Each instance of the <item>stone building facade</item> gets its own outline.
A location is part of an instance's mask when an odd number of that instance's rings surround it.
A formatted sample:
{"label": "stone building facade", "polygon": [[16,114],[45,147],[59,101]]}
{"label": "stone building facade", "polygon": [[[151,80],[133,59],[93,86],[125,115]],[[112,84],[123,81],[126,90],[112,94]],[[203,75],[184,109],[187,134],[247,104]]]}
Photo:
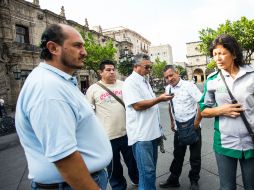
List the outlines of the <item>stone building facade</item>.
{"label": "stone building facade", "polygon": [[168,44],[164,44],[166,45],[151,46],[149,49],[149,55],[151,59],[151,61],[153,61],[154,62],[157,57],[162,61],[166,61],[168,65],[169,64],[173,64],[173,60],[172,49],[170,45]]}
{"label": "stone building facade", "polygon": [[132,44],[129,48],[132,48],[130,49],[126,48],[134,54],[143,53],[148,54],[151,42],[136,32],[127,28],[121,26],[119,27],[118,27],[107,29],[102,30],[103,34],[104,35],[108,36],[116,40],[116,41],[129,43]]}
{"label": "stone building facade", "polygon": [[[214,71],[215,70],[211,70],[206,67],[208,63],[209,63],[211,59],[210,57],[200,53],[199,48],[200,41],[195,41],[197,42],[192,42],[186,43],[187,51],[187,55],[186,55],[188,62],[187,64],[186,62],[186,67],[188,78],[188,80],[196,79],[194,80],[198,83],[201,83],[206,81],[208,75]],[[251,61],[250,62],[253,67],[254,67],[254,53],[251,57]]]}
{"label": "stone building facade", "polygon": [[[14,109],[18,95],[25,80],[28,75],[41,61],[39,57],[40,49],[39,50],[40,38],[42,33],[48,25],[55,23],[62,23],[70,25],[85,33],[89,31],[99,43],[104,43],[107,37],[102,34],[89,29],[88,23],[85,19],[85,25],[82,25],[74,21],[65,19],[64,7],[61,8],[60,15],[47,10],[41,9],[39,4],[39,0],[35,0],[31,3],[24,0],[0,0],[0,73],[0,97],[3,97],[8,106]],[[96,79],[94,74],[85,70],[81,70],[77,74],[81,90],[89,86],[89,83],[93,83]],[[19,81],[15,79],[15,74],[20,73]],[[114,43],[117,47],[118,42],[114,41]]]}
{"label": "stone building facade", "polygon": [[209,57],[205,55],[200,53],[198,45],[200,44],[200,41],[196,41],[198,42],[192,42],[186,43],[187,53],[186,58],[187,56],[188,63],[186,63],[186,68],[187,72],[188,80],[192,80],[194,79],[197,83],[201,83],[204,82],[209,74],[214,71],[207,68],[206,67],[209,62],[210,62],[210,58]]}

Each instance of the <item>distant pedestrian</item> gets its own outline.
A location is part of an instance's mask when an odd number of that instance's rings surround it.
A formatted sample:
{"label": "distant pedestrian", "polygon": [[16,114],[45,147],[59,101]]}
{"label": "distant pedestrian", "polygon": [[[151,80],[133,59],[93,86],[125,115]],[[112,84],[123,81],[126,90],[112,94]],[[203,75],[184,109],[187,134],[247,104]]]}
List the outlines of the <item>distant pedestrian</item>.
{"label": "distant pedestrian", "polygon": [[[202,117],[215,117],[214,128],[214,149],[219,172],[220,186],[220,190],[235,190],[236,188],[237,169],[238,161],[240,162],[243,184],[245,190],[254,190],[254,182],[253,178],[254,174],[254,145],[251,137],[246,127],[247,122],[253,132],[254,130],[254,68],[244,63],[241,49],[236,40],[231,35],[224,34],[217,37],[212,43],[210,47],[210,55],[214,59],[219,70],[209,75],[204,88],[204,95],[200,102],[201,111]],[[242,113],[246,118],[246,125],[241,115]],[[233,97],[230,96],[230,92]]]}
{"label": "distant pedestrian", "polygon": [[112,151],[110,143],[101,125],[83,94],[78,88],[76,76],[72,76],[77,69],[81,69],[84,65],[83,61],[87,54],[84,48],[84,42],[78,31],[70,26],[63,24],[53,24],[48,27],[42,35],[41,42],[41,58],[46,61],[41,63],[30,73],[23,86],[18,99],[15,118],[17,131],[27,159],[29,172],[28,176],[32,181],[32,190],[39,190],[49,189],[60,190],[106,190],[107,186],[107,174],[104,169],[110,162],[112,158]]}
{"label": "distant pedestrian", "polygon": [[[171,173],[167,180],[159,184],[161,188],[180,187],[179,178],[181,174],[185,155],[187,147],[189,145],[190,155],[190,161],[191,169],[189,172],[190,186],[190,190],[198,190],[199,188],[198,181],[200,177],[199,173],[201,169],[201,130],[199,125],[201,121],[201,116],[198,104],[198,101],[201,99],[202,95],[196,85],[189,81],[182,80],[179,75],[176,69],[173,65],[166,65],[164,69],[164,77],[168,84],[166,88],[166,92],[174,94],[173,98],[169,105],[169,113],[171,124],[171,128],[174,133],[174,158],[169,169]],[[180,131],[183,127],[186,128],[188,127],[190,132],[193,128],[194,135],[196,133],[198,140],[190,144],[183,144],[181,141],[181,135]]]}
{"label": "distant pedestrian", "polygon": [[7,115],[5,108],[5,102],[3,98],[4,97],[0,97],[0,115],[1,119],[2,117]]}
{"label": "distant pedestrian", "polygon": [[136,160],[138,168],[139,174],[139,190],[155,190],[156,188],[155,184],[156,180],[156,168],[158,153],[158,139],[162,136],[159,121],[160,121],[159,116],[158,103],[171,99],[172,97],[165,93],[157,97],[155,96],[149,83],[145,77],[151,70],[152,64],[148,55],[142,54],[138,54],[134,56],[134,65],[132,74],[125,80],[123,87],[123,99],[125,104],[126,110],[126,125],[128,140],[128,144],[133,146],[133,150],[134,156]]}
{"label": "distant pedestrian", "polygon": [[[127,187],[127,183],[125,178],[123,175],[123,169],[121,161],[121,154],[128,169],[129,176],[132,183],[137,185],[139,180],[138,175],[138,171],[135,159],[134,158],[132,150],[132,146],[128,146],[128,138],[126,132],[126,115],[124,105],[122,105],[122,91],[123,81],[117,80],[116,77],[115,64],[109,60],[105,60],[100,63],[99,73],[100,72],[101,79],[99,82],[92,85],[88,88],[86,96],[88,100],[92,105],[94,109],[96,114],[102,123],[105,130],[110,140],[113,152],[113,159],[109,166],[107,167],[108,171],[110,184],[113,190],[125,190]],[[109,93],[111,91],[114,95],[114,96]]]}

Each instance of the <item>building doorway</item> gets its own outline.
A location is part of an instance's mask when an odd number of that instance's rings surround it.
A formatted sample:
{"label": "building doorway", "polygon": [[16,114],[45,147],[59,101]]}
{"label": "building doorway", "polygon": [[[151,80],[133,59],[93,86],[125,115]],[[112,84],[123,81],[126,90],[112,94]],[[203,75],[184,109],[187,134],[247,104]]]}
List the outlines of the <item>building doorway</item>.
{"label": "building doorway", "polygon": [[195,80],[195,83],[200,83],[204,82],[204,75],[203,70],[198,68],[199,69],[195,69],[193,73],[193,76]]}
{"label": "building doorway", "polygon": [[81,85],[81,89],[82,93],[86,94],[86,92],[89,86],[89,76],[85,75],[81,76],[80,75]]}

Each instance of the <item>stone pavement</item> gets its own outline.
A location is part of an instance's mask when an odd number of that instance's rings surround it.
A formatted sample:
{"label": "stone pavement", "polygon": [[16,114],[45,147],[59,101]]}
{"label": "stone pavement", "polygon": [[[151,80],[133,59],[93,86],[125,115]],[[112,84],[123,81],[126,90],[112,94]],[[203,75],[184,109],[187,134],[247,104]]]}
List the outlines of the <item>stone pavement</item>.
{"label": "stone pavement", "polygon": [[[20,146],[18,138],[16,134],[13,134],[1,137],[0,138],[0,190],[29,190],[30,182],[27,178],[28,173],[27,170],[27,165],[24,153],[22,147]],[[213,119],[204,119],[202,122],[203,129],[202,130],[202,163],[199,183],[201,190],[215,190],[219,188],[219,183],[217,167],[214,154],[212,149],[213,135]],[[166,133],[167,141],[164,141],[166,152],[165,154],[159,153],[157,171],[157,189],[161,189],[158,184],[162,181],[166,180],[169,174],[169,169],[171,162],[173,158],[173,133],[169,129],[169,121],[167,107],[166,103],[161,103],[160,108],[162,125],[166,128]],[[190,167],[189,161],[188,160],[189,156],[189,152],[187,148],[182,174],[180,180],[181,188],[170,188],[168,189],[189,190],[189,183],[188,174]],[[238,166],[237,179],[237,190],[245,189],[243,187],[240,170]],[[126,178],[128,182],[128,190],[137,189],[136,187],[131,185],[128,176]],[[126,176],[127,170],[125,167],[124,171]]]}

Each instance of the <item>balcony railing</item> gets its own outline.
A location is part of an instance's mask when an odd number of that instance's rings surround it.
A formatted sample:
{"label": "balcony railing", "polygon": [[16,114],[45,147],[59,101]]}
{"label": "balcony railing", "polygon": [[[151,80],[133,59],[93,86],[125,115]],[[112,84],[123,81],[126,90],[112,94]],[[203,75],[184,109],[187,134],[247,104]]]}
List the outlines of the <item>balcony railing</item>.
{"label": "balcony railing", "polygon": [[31,44],[21,43],[16,42],[14,43],[15,47],[17,47],[19,49],[30,52],[40,52],[40,48],[36,46]]}

